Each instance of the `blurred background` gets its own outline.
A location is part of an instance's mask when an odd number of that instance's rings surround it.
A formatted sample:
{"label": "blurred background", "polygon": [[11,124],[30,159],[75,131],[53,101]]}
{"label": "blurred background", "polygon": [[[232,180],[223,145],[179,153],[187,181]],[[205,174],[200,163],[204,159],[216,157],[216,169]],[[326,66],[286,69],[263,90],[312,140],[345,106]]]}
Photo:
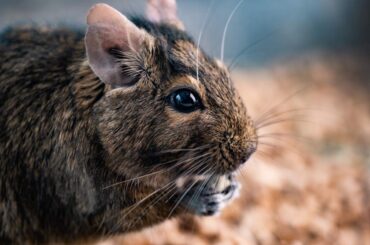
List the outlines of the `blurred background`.
{"label": "blurred background", "polygon": [[[370,48],[370,2],[366,0],[358,0],[354,1],[346,0],[322,0],[318,1],[306,0],[245,0],[235,14],[230,22],[225,43],[225,58],[230,61],[237,56],[248,46],[252,46],[239,57],[238,65],[264,65],[282,57],[299,56],[305,53],[322,50],[336,52],[349,51],[368,52]],[[99,1],[87,0],[82,1],[66,0],[20,0],[14,1],[0,0],[0,28],[12,24],[31,22],[53,24],[62,23],[76,26],[83,26],[85,19],[85,15],[90,6]],[[178,0],[179,15],[186,25],[188,31],[197,39],[203,26],[201,45],[210,55],[220,56],[221,43],[223,30],[230,13],[237,4],[239,0]],[[106,2],[128,14],[144,15],[145,0],[107,0]]]}
{"label": "blurred background", "polygon": [[[370,36],[370,0],[278,0],[244,0],[225,29],[226,23],[239,0],[178,0],[179,14],[187,29],[197,41],[201,33],[200,43],[202,48],[215,57],[220,57],[223,37],[225,32],[224,60],[231,68],[235,84],[244,100],[251,115],[259,126],[259,150],[240,172],[241,194],[220,216],[207,218],[183,217],[143,231],[112,239],[102,243],[107,244],[199,245],[214,244],[295,244],[324,244],[363,245],[370,244]],[[22,0],[12,1],[0,0],[0,28],[15,24],[31,23],[55,26],[62,24],[84,28],[85,15],[90,6],[97,1],[49,0]],[[121,0],[117,1],[104,1],[128,14],[144,14],[145,1]]]}

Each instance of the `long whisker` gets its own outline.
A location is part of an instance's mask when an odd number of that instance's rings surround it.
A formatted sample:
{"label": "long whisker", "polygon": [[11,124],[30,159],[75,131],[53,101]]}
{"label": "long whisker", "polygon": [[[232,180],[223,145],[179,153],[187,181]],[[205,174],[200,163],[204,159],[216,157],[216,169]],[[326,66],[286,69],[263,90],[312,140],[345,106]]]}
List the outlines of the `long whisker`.
{"label": "long whisker", "polygon": [[292,144],[286,141],[284,141],[284,144],[277,144],[273,142],[263,141],[258,143],[260,144],[260,147],[265,147],[263,146],[268,147],[274,150],[279,150],[288,151],[294,153],[299,156],[302,157],[302,153],[297,146],[297,144]]}
{"label": "long whisker", "polygon": [[[177,188],[175,184],[171,185],[173,186],[170,186],[164,190],[162,195],[159,195],[149,203],[145,206],[147,207],[156,205],[156,204],[168,195],[175,191]],[[147,208],[143,208],[144,212],[139,215],[138,216],[130,225],[131,226],[135,225],[139,219],[140,219],[149,212],[144,210],[148,210]]]}
{"label": "long whisker", "polygon": [[196,158],[197,162],[189,162],[189,165],[191,165],[186,167],[190,167],[180,175],[184,176],[188,176],[200,168],[201,166],[197,165],[200,163],[203,164],[204,159],[205,159],[211,155],[211,153],[207,153],[202,156],[202,158]]}
{"label": "long whisker", "polygon": [[244,1],[245,0],[240,0],[234,8],[230,14],[225,25],[223,32],[221,46],[221,60],[223,63],[224,59],[224,51],[226,35],[228,28],[230,22],[233,16],[239,8]]}
{"label": "long whisker", "polygon": [[[206,153],[192,158],[187,158],[182,161],[178,162],[172,166],[168,168],[160,170],[153,172],[140,176],[125,180],[118,182],[115,183],[105,187],[101,190],[103,190],[119,185],[129,182],[135,181],[140,179],[167,172],[181,165],[190,161],[193,161],[208,155],[212,153]],[[176,161],[178,159],[166,162],[166,164]],[[158,165],[163,165],[164,163],[160,164]]]}
{"label": "long whisker", "polygon": [[255,125],[257,128],[261,126],[262,125],[268,124],[268,123],[280,120],[291,119],[301,119],[307,117],[307,115],[303,114],[293,114],[289,115],[281,115],[267,119],[264,120]]}
{"label": "long whisker", "polygon": [[[147,196],[136,203],[130,208],[124,216],[125,217],[130,213],[137,207],[141,204],[146,200],[160,191],[161,191],[165,190],[168,186],[172,184],[176,184],[174,180],[172,181],[171,181],[164,186],[155,191],[148,195]],[[195,164],[196,167],[193,172],[200,168],[201,168],[206,164],[197,165]],[[203,157],[207,156],[207,154],[203,154],[201,157]],[[209,156],[210,153],[208,153]]]}
{"label": "long whisker", "polygon": [[273,120],[275,121],[266,122],[256,127],[257,130],[260,130],[262,128],[280,123],[287,122],[299,122],[310,123],[314,124],[316,123],[308,120],[307,120],[292,118],[282,118],[284,119]]}
{"label": "long whisker", "polygon": [[282,148],[282,146],[279,146],[272,143],[266,142],[259,142],[259,145],[270,146],[268,147],[277,148]]}
{"label": "long whisker", "polygon": [[271,153],[264,151],[260,149],[259,148],[258,153],[257,151],[255,155],[256,159],[263,160],[271,160]]}
{"label": "long whisker", "polygon": [[[183,176],[197,175],[202,173],[201,172],[208,168],[207,164],[207,160],[201,159],[201,160],[197,162],[201,164],[197,165],[199,164],[194,164],[194,166],[184,173]],[[172,194],[169,199],[170,199],[174,196]]]}
{"label": "long whisker", "polygon": [[[239,172],[242,178],[243,179],[247,179],[247,175],[246,177],[245,174],[246,168],[245,167],[239,168],[237,171],[238,174]],[[254,158],[252,161],[252,164],[255,160]]]}
{"label": "long whisker", "polygon": [[169,186],[174,184],[174,182],[170,182],[168,183],[162,187],[154,191],[139,201],[135,203],[135,204],[131,206],[123,216],[122,219],[123,219],[129,215],[129,214],[133,212],[134,208],[135,209],[141,204],[147,200],[151,197],[160,192],[161,191],[162,191],[169,187]]}
{"label": "long whisker", "polygon": [[[173,208],[171,210],[168,216],[169,217],[170,217],[175,209],[176,209],[183,199],[192,188],[194,186],[198,183],[196,182],[194,182],[194,183],[187,188],[187,189],[181,196],[175,204]],[[209,168],[204,174],[208,173],[210,170]],[[207,167],[206,164],[205,167]]]}
{"label": "long whisker", "polygon": [[215,1],[216,0],[213,0],[211,4],[208,8],[206,16],[204,19],[198,38],[197,42],[196,59],[196,73],[197,81],[199,81],[199,50],[201,41],[203,34],[203,32],[209,20],[209,15],[211,11],[213,8]]}
{"label": "long whisker", "polygon": [[194,148],[182,148],[174,149],[164,150],[157,152],[151,154],[151,155],[156,156],[162,154],[170,153],[183,152],[187,152],[201,150],[206,148],[209,147],[209,144],[207,144]]}
{"label": "long whisker", "polygon": [[295,109],[290,109],[285,111],[281,111],[271,112],[270,114],[266,114],[264,117],[260,118],[257,120],[255,120],[255,124],[257,125],[267,120],[278,117],[279,116],[284,115],[290,113],[300,112],[305,111],[316,111],[316,109],[310,108],[293,108]]}
{"label": "long whisker", "polygon": [[[172,192],[174,192],[177,188],[176,184],[166,189],[162,195],[160,195],[153,200],[152,202],[148,203],[148,207],[149,205],[153,206],[155,205],[162,199]],[[201,168],[201,170],[205,168],[203,167],[207,167],[205,163],[199,165],[195,164],[195,169],[194,167],[192,171],[187,171],[191,173],[188,174],[194,173],[196,170]],[[197,182],[194,182],[182,196],[185,196],[190,190],[196,183]],[[177,204],[171,211],[168,216],[169,217],[170,217],[172,213],[176,208]],[[148,212],[144,212],[139,218],[146,214]],[[172,197],[175,193],[174,193],[167,199],[171,199]],[[135,220],[135,223],[130,225],[134,225],[136,222]],[[183,198],[184,197],[180,198],[183,199]],[[178,201],[181,202],[181,201],[182,200]],[[176,182],[171,182],[174,183]]]}
{"label": "long whisker", "polygon": [[[175,184],[176,183],[172,183],[172,186],[169,186],[163,190],[162,189],[163,193],[164,194],[156,196],[153,200],[146,205],[146,207],[153,206],[155,205],[165,197],[169,194],[177,189],[177,188]],[[134,226],[138,221],[140,219],[145,215],[148,213],[149,209],[147,208],[143,208],[144,211],[140,214],[137,217],[133,222],[131,222],[130,226]]]}
{"label": "long whisker", "polygon": [[[215,171],[213,171],[207,179],[207,180],[203,182],[199,189],[198,189],[196,193],[194,193],[190,201],[193,201],[194,199],[198,199],[202,192],[206,187],[208,184],[212,179],[215,173]],[[218,183],[218,180],[217,181]]]}
{"label": "long whisker", "polygon": [[168,219],[172,214],[173,212],[177,207],[183,199],[187,194],[197,183],[198,182],[195,182],[191,184],[185,191],[177,201],[173,207],[170,211],[167,217]]}
{"label": "long whisker", "polygon": [[305,136],[292,134],[284,133],[264,133],[266,134],[261,134],[257,136],[259,140],[260,139],[266,138],[268,139],[272,139],[281,140],[283,138],[291,138],[295,139],[304,140],[311,142],[313,139],[310,138]]}
{"label": "long whisker", "polygon": [[252,43],[249,44],[245,47],[233,58],[228,67],[229,70],[232,70],[234,65],[236,65],[238,63],[238,59],[247,51],[251,48],[252,48],[273,35],[277,30],[278,29],[274,30],[265,35],[261,38]]}
{"label": "long whisker", "polygon": [[267,114],[269,114],[274,110],[291,99],[295,96],[296,96],[300,93],[301,93],[306,90],[310,86],[304,86],[304,87],[300,89],[289,95],[277,104],[273,106],[269,109],[264,112],[258,117],[255,120],[257,121],[264,117]]}

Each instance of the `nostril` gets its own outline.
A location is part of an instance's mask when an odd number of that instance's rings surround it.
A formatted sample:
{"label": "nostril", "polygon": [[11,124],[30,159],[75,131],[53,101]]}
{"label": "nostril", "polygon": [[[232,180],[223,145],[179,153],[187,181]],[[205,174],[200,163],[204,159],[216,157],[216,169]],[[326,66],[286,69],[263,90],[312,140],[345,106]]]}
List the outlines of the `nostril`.
{"label": "nostril", "polygon": [[249,158],[249,156],[243,156],[240,161],[240,164],[244,164]]}
{"label": "nostril", "polygon": [[254,151],[254,149],[250,150],[252,149],[249,149],[245,151],[242,155],[240,160],[241,164],[244,164],[250,157],[253,153]]}

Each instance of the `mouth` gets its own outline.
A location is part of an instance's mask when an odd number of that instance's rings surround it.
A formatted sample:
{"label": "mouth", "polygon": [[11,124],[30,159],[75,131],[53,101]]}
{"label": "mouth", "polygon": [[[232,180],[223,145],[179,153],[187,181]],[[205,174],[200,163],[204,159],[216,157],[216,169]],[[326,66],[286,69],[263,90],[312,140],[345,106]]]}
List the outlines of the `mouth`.
{"label": "mouth", "polygon": [[183,204],[191,213],[203,216],[208,216],[220,213],[223,208],[235,198],[238,196],[240,185],[235,178],[234,174],[226,174],[224,175],[210,175],[206,176],[194,177],[188,180],[189,184],[178,187],[184,198]]}

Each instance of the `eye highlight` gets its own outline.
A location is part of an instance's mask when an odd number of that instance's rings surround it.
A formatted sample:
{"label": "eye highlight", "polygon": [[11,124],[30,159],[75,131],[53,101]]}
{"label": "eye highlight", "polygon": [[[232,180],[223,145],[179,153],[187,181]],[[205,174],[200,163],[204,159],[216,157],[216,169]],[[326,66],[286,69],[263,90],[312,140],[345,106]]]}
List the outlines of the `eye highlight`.
{"label": "eye highlight", "polygon": [[199,109],[201,109],[202,105],[198,94],[195,92],[189,89],[183,88],[184,89],[179,89],[173,92],[169,95],[168,100],[169,104],[177,111],[183,113],[189,113]]}

